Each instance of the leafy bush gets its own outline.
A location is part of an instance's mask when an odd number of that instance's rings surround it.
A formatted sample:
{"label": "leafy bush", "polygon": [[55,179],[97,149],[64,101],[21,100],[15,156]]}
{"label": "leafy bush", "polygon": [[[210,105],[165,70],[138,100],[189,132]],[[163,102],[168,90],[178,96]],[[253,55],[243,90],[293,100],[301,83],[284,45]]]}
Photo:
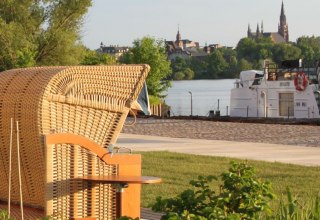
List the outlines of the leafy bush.
{"label": "leafy bush", "polygon": [[265,216],[271,216],[272,212],[269,203],[274,197],[270,183],[261,181],[256,177],[254,168],[245,163],[231,162],[231,166],[228,172],[221,174],[221,178],[224,184],[220,186],[220,191],[218,194],[210,188],[210,182],[219,179],[213,176],[199,176],[197,180],[189,181],[193,188],[184,191],[175,198],[163,199],[158,196],[156,203],[153,207],[153,211],[161,211],[167,213],[162,219],[247,219],[258,219],[261,214]]}
{"label": "leafy bush", "polygon": [[149,99],[150,105],[156,105],[164,103],[163,102],[160,98],[155,96],[149,95]]}

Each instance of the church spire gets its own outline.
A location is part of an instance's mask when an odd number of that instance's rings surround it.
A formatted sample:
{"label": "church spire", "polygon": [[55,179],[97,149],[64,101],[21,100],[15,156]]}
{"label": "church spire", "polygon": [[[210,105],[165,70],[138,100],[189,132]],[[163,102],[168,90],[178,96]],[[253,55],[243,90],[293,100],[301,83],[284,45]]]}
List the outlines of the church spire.
{"label": "church spire", "polygon": [[178,29],[176,37],[176,41],[178,42],[181,41],[181,35],[179,30],[179,26],[178,24]]}
{"label": "church spire", "polygon": [[260,33],[261,35],[259,27],[259,23],[257,23],[256,36],[257,39],[260,38]]}
{"label": "church spire", "polygon": [[286,16],[284,10],[284,4],[282,0],[281,12],[280,17],[280,25],[286,25],[287,21],[286,23]]}
{"label": "church spire", "polygon": [[248,24],[247,37],[251,37],[252,35],[250,24]]}
{"label": "church spire", "polygon": [[280,17],[280,20],[278,28],[278,32],[286,41],[287,43],[289,40],[288,25],[286,19],[286,17],[284,9],[284,5],[283,1],[282,1]]}

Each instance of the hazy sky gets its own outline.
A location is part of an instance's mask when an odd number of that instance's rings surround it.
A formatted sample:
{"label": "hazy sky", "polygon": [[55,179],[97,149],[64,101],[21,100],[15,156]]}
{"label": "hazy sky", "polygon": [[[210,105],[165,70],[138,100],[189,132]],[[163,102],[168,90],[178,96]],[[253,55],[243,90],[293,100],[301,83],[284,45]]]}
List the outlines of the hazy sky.
{"label": "hazy sky", "polygon": [[[133,40],[148,36],[154,37],[159,39],[174,40],[179,26],[182,39],[187,39],[199,42],[202,47],[205,43],[212,44],[218,43],[224,46],[235,46],[241,38],[246,37],[248,25],[249,23],[253,32],[256,30],[257,24],[263,22],[264,32],[276,32],[278,27],[280,13],[282,0],[93,0],[93,5],[90,9],[85,19],[85,23],[82,31],[83,43],[91,49],[97,49],[102,41],[106,45],[132,46]],[[294,41],[301,36],[320,36],[320,0],[283,0],[284,4],[287,21],[289,28],[289,35],[290,41]]]}

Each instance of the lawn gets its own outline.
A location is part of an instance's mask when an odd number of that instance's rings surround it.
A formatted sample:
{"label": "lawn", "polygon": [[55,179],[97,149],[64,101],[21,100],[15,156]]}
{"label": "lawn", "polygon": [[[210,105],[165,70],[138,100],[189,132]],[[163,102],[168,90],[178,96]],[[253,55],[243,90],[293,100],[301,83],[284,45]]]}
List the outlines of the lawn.
{"label": "lawn", "polygon": [[[159,184],[143,185],[142,190],[142,207],[150,207],[156,201],[156,197],[161,196],[164,198],[172,197],[186,189],[190,188],[189,181],[196,178],[200,175],[213,175],[218,176],[223,172],[228,170],[230,161],[235,161],[244,162],[243,160],[223,157],[204,156],[200,156],[167,152],[140,152],[142,155],[142,175],[157,176],[163,178],[163,183]],[[279,198],[286,193],[286,186],[290,187],[292,192],[297,198],[303,202],[308,201],[320,192],[320,167],[309,167],[297,165],[248,160],[248,164],[254,167],[258,177],[265,181],[271,182],[275,193]],[[214,189],[218,192],[221,182],[213,182]]]}

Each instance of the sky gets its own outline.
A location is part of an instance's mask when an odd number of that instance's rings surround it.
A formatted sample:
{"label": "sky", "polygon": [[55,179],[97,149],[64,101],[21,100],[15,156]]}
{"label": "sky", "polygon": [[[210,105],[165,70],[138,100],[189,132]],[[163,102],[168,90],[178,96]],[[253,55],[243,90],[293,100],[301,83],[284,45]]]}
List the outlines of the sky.
{"label": "sky", "polygon": [[[148,36],[164,40],[175,40],[178,28],[179,27],[182,39],[187,39],[198,42],[203,46],[206,44],[219,44],[223,46],[228,46],[235,47],[240,39],[247,36],[248,23],[250,24],[252,32],[256,30],[257,24],[263,22],[264,32],[277,32],[281,8],[282,0],[93,0],[93,4],[86,15],[81,33],[84,45],[91,49],[98,49],[101,42],[106,45],[132,46],[132,41]],[[305,36],[320,36],[320,0],[283,0],[285,12],[289,29],[289,41],[295,41],[298,37]]]}

